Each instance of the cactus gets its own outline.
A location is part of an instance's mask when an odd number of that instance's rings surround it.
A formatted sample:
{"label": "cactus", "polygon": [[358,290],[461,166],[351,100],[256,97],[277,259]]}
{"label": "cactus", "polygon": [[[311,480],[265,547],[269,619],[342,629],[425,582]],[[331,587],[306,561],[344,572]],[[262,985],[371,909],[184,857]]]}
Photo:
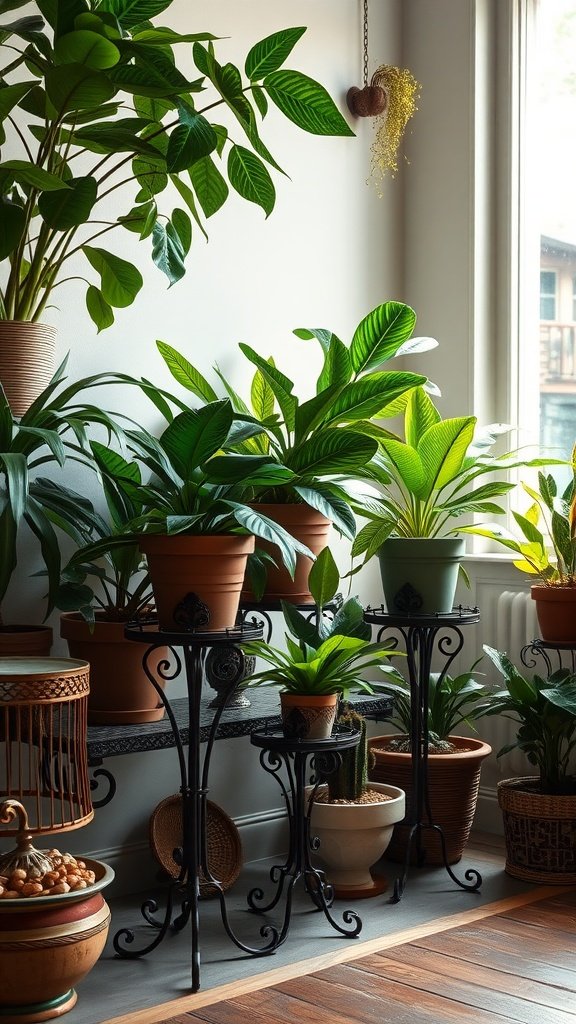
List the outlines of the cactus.
{"label": "cactus", "polygon": [[366,731],[366,720],[362,715],[345,704],[337,720],[336,727],[360,731],[360,741],[355,748],[343,751],[341,755],[342,761],[341,766],[327,778],[329,801],[341,800],[352,801],[358,800],[366,789],[368,778],[369,758],[373,757],[372,752],[368,750]]}

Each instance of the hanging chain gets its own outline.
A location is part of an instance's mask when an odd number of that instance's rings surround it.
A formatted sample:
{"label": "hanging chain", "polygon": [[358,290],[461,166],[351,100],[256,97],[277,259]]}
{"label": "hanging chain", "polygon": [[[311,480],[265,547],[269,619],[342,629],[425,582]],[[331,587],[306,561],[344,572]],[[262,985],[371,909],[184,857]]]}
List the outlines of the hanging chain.
{"label": "hanging chain", "polygon": [[368,0],[363,0],[363,67],[364,79],[363,83],[365,87],[368,85]]}

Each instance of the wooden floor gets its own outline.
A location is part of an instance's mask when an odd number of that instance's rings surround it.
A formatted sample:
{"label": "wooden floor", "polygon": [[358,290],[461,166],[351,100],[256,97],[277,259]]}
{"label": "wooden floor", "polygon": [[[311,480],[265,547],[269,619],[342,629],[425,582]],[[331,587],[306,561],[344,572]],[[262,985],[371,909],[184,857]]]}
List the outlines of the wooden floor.
{"label": "wooden floor", "polygon": [[442,919],[437,930],[428,929],[373,952],[378,940],[363,944],[366,955],[310,972],[311,961],[299,977],[293,970],[283,979],[281,970],[263,986],[226,986],[226,993],[216,990],[190,997],[188,1005],[173,1003],[116,1020],[124,1022],[179,1024],[309,1024],[438,1024],[509,1024],[516,1021],[525,1024],[576,1024],[576,890],[539,889],[492,905],[459,915],[459,922]]}

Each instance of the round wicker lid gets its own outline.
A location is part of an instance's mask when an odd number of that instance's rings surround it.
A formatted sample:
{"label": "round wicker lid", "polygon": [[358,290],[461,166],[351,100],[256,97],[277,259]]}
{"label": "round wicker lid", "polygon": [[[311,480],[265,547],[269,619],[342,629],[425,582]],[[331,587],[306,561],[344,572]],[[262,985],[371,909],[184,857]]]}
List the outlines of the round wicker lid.
{"label": "round wicker lid", "polygon": [[[230,817],[217,804],[206,800],[206,827],[207,859],[211,874],[220,884],[224,892],[236,881],[242,866],[242,848],[238,829]],[[180,869],[173,857],[174,850],[182,845],[182,799],[179,793],[166,798],[158,804],[151,816],[149,825],[150,843],[154,857],[170,877],[177,879]],[[201,874],[200,883],[200,895],[205,898],[217,896],[217,891],[214,886],[207,883]]]}

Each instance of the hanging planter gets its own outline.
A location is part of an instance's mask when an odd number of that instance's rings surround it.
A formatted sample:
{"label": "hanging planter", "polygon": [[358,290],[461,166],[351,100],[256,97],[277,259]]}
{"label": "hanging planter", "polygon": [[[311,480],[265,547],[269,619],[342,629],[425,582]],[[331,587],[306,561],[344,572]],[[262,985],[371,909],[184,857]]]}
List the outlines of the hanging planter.
{"label": "hanging planter", "polygon": [[0,320],[0,380],[14,416],[22,416],[49,383],[54,373],[54,361],[57,332],[54,327],[39,323],[24,321]]}

